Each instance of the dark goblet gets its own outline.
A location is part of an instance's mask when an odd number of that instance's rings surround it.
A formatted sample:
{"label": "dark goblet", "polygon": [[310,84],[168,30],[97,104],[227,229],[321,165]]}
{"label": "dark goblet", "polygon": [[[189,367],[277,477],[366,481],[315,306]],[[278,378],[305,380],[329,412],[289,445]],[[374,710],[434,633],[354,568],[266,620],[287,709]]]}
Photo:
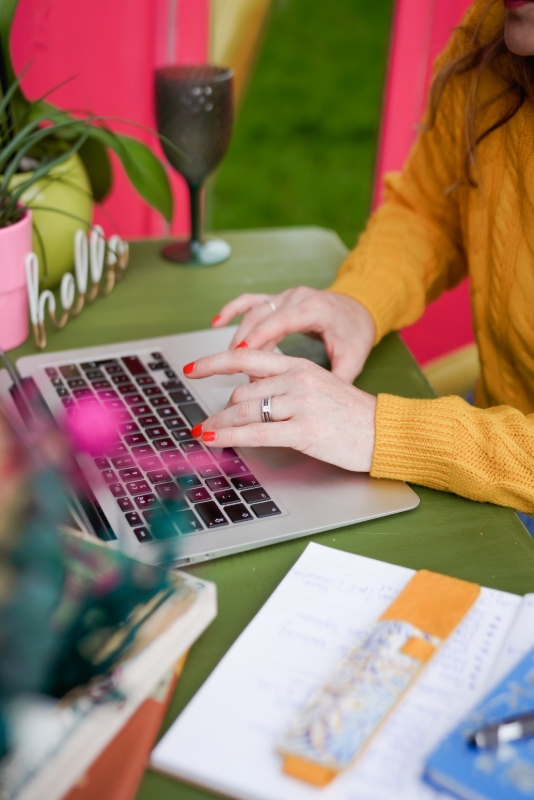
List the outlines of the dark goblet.
{"label": "dark goblet", "polygon": [[203,241],[201,215],[201,191],[203,182],[220,162],[226,151],[230,140],[233,118],[233,73],[231,69],[209,65],[172,65],[155,70],[155,101],[158,132],[163,136],[162,147],[169,162],[186,180],[190,193],[191,221],[191,237],[189,241],[176,241],[163,248],[162,255],[169,260],[180,263],[201,264],[215,264],[225,260],[231,254],[230,246],[220,238]]}

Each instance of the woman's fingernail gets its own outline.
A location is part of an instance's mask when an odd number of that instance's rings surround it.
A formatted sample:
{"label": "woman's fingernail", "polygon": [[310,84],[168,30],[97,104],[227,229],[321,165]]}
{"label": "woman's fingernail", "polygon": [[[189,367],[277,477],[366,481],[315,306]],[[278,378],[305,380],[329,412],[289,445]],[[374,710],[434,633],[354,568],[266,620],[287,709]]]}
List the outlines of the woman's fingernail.
{"label": "woman's fingernail", "polygon": [[213,431],[207,431],[202,434],[202,440],[206,442],[213,442],[216,438],[217,434]]}
{"label": "woman's fingernail", "polygon": [[202,424],[198,424],[191,429],[191,435],[196,438],[198,438],[201,436],[203,427]]}
{"label": "woman's fingernail", "polygon": [[211,324],[213,325],[219,322],[220,318],[221,318],[220,314],[217,314],[212,320]]}
{"label": "woman's fingernail", "polygon": [[236,349],[241,348],[248,348],[248,345],[246,341],[241,341],[236,347]]}
{"label": "woman's fingernail", "polygon": [[183,367],[183,371],[185,374],[189,374],[193,371],[196,362],[193,362],[189,363]]}

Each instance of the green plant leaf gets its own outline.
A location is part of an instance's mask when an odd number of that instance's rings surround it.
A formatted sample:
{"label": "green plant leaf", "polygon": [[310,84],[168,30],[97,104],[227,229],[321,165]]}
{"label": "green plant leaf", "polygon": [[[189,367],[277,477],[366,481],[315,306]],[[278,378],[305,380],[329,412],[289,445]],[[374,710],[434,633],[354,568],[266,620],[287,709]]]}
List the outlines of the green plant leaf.
{"label": "green plant leaf", "polygon": [[80,149],[78,153],[84,165],[88,175],[91,186],[93,197],[96,202],[101,202],[110,192],[112,185],[112,172],[109,157],[104,146],[100,141],[93,137],[89,137]]}
{"label": "green plant leaf", "polygon": [[17,8],[19,0],[0,0],[0,37],[5,61],[8,80],[10,84],[15,80],[15,76],[13,66],[11,61],[10,46],[10,34],[13,21]]}

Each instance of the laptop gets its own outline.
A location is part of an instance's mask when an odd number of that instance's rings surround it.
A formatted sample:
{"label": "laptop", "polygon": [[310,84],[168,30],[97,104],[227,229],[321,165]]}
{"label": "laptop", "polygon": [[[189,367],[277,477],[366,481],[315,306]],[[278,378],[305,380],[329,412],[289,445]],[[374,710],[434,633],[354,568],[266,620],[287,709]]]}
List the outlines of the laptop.
{"label": "laptop", "polygon": [[[216,376],[194,382],[182,374],[182,366],[205,355],[227,349],[236,328],[230,327],[124,343],[23,357],[16,363],[21,377],[32,379],[47,407],[58,420],[79,404],[103,403],[116,414],[119,432],[116,441],[103,456],[77,455],[87,485],[91,508],[91,525],[96,535],[132,557],[148,563],[156,563],[174,547],[173,563],[183,566],[407,510],[417,507],[420,499],[404,482],[371,479],[368,475],[349,472],[285,448],[208,449],[191,436],[191,428],[225,406],[234,388],[249,379],[244,376]],[[165,548],[157,537],[161,526],[150,524],[169,498],[178,510],[166,532]],[[4,371],[0,391],[3,402],[14,408],[12,389]]]}

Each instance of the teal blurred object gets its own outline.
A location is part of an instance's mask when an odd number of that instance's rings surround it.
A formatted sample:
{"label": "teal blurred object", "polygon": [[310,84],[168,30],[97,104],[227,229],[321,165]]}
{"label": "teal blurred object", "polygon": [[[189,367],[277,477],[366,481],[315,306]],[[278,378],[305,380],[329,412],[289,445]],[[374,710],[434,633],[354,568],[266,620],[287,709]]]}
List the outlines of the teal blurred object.
{"label": "teal blurred object", "polygon": [[215,183],[209,225],[215,230],[310,224],[334,228],[349,247],[354,245],[357,233],[364,227],[369,210],[392,6],[392,0],[329,0],[273,0],[272,12],[262,50],[236,123],[231,144]]}

